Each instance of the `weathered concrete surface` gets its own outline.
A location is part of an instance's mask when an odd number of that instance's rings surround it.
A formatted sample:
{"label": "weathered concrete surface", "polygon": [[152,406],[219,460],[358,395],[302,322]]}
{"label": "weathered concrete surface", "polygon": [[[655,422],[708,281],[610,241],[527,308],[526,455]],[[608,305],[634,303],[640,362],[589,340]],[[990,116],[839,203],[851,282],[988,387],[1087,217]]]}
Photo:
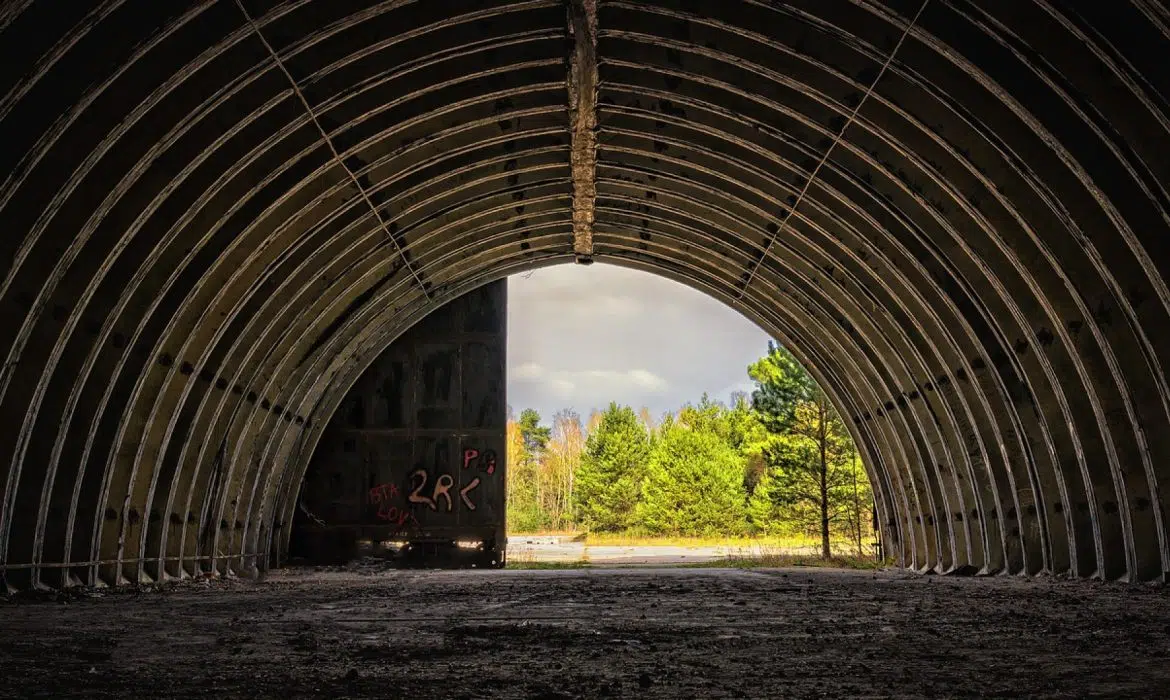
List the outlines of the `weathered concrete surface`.
{"label": "weathered concrete surface", "polygon": [[567,80],[571,145],[570,161],[573,187],[572,211],[573,229],[573,249],[579,263],[591,263],[593,253],[593,230],[596,204],[597,132],[598,121],[597,106],[599,79],[597,61],[597,0],[568,0],[568,29],[574,45],[569,61]]}
{"label": "weathered concrete surface", "polygon": [[101,598],[74,597],[52,603],[0,606],[0,697],[85,696],[478,698],[725,697],[1153,697],[1170,684],[1170,597],[1163,588],[999,577],[980,580],[816,570],[643,570],[382,572],[292,570],[276,574],[266,583],[215,583],[162,594],[113,593]]}
{"label": "weathered concrete surface", "polygon": [[1170,330],[1170,101],[1170,29],[1164,0],[1032,2],[587,0],[201,2],[0,0],[0,572],[0,590],[262,571],[287,550],[297,489],[322,432],[355,381],[393,340],[446,301],[509,274],[584,259],[649,271],[706,292],[753,320],[805,362],[845,417],[873,483],[884,541],[902,566],[920,571],[965,569],[1150,581],[1170,579]]}
{"label": "weathered concrete surface", "polygon": [[298,510],[294,517],[290,556],[306,558],[306,563],[327,564],[346,561],[345,554],[356,551],[359,540],[427,542],[468,541],[484,544],[482,566],[501,562],[505,530],[505,462],[507,314],[507,282],[502,280],[478,288],[435,311],[384,350],[352,388],[332,418],[312,458],[298,496]]}

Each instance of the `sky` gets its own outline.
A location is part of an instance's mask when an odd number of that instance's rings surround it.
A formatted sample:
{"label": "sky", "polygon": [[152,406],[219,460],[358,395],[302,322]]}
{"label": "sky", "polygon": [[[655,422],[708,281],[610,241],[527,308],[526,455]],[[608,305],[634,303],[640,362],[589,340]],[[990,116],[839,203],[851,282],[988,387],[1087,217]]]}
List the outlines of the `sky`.
{"label": "sky", "polygon": [[753,386],[745,371],[750,363],[767,352],[768,336],[752,322],[715,299],[676,282],[647,273],[599,263],[590,266],[560,265],[510,277],[508,287],[508,402],[517,416],[523,408],[536,408],[547,425],[558,410],[570,407],[586,418],[593,409],[602,409],[612,401],[650,410],[656,418],[708,393],[712,399],[726,401],[734,391],[750,391]]}

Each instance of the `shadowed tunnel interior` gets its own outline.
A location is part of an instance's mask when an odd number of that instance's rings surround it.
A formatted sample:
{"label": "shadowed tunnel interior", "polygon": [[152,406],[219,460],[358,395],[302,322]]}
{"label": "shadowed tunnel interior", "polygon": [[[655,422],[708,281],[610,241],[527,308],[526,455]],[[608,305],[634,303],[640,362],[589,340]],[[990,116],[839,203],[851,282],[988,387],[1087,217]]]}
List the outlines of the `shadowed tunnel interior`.
{"label": "shadowed tunnel interior", "polygon": [[1170,289],[1170,10],[1161,0],[768,0],[386,0],[107,0],[91,2],[0,0],[0,575],[9,588],[148,581],[206,571],[257,574],[284,558],[298,486],[322,430],[351,385],[390,342],[433,309],[484,283],[542,265],[596,261],[642,269],[683,282],[726,302],[792,348],[831,394],[862,451],[878,502],[883,538],[905,568],[1162,580],[1170,569],[1162,482],[1170,477]]}

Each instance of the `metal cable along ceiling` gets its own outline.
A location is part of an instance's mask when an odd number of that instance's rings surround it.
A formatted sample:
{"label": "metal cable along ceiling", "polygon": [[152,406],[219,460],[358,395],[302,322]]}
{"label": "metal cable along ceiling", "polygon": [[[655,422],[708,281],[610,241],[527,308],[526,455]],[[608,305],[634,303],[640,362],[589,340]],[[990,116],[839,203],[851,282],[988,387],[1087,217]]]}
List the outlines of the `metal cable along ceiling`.
{"label": "metal cable along ceiling", "polygon": [[999,572],[1164,580],[1170,568],[1162,484],[1170,477],[1170,293],[1166,281],[1170,260],[1170,11],[1162,1],[984,0],[476,0],[111,0],[88,2],[0,0],[0,239],[3,372],[0,376],[0,570],[9,588],[148,581],[208,571],[256,574],[281,561],[300,477],[323,427],[350,385],[386,345],[430,310],[481,284],[523,270],[575,260],[619,264],[676,279],[728,303],[795,350],[831,394],[858,441],[877,494],[883,533],[904,566],[921,571]]}

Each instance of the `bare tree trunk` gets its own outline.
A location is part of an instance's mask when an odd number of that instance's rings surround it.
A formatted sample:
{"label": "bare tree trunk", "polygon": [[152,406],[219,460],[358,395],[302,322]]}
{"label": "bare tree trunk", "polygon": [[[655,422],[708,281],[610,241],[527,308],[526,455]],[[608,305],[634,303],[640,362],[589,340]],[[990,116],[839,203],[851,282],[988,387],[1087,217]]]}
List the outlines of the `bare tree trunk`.
{"label": "bare tree trunk", "polygon": [[862,540],[862,535],[859,494],[858,490],[857,473],[857,461],[856,448],[851,448],[852,464],[852,470],[854,505],[855,529],[858,558],[863,557]]}
{"label": "bare tree trunk", "polygon": [[820,468],[820,495],[821,517],[822,557],[828,559],[831,555],[829,532],[829,507],[828,498],[826,445],[827,437],[825,421],[826,417],[826,412],[824,408],[823,398],[818,403]]}
{"label": "bare tree trunk", "polygon": [[548,512],[545,500],[544,483],[544,475],[541,461],[534,456],[533,459],[534,463],[534,467],[533,471],[536,483],[536,501],[539,511],[546,513]]}
{"label": "bare tree trunk", "polygon": [[567,512],[570,521],[574,521],[575,525],[575,513],[573,496],[574,482],[574,478],[575,474],[573,469],[574,465],[570,462],[568,474],[567,501]]}

